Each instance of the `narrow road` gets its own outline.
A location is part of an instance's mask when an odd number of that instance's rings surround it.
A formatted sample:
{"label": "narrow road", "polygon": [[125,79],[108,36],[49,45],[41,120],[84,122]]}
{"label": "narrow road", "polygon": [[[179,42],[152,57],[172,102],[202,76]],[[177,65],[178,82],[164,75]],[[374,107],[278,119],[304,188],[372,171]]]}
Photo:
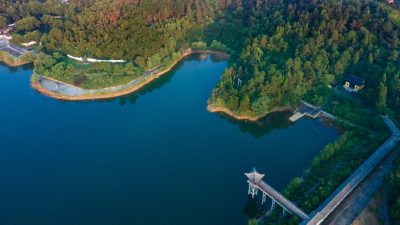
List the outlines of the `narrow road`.
{"label": "narrow road", "polygon": [[383,181],[385,176],[391,172],[393,168],[392,162],[396,155],[398,151],[399,147],[397,146],[394,151],[391,151],[371,172],[358,186],[353,192],[349,194],[331,214],[320,224],[325,225],[350,225],[354,220],[361,212],[369,202],[372,198],[374,193],[378,191],[382,186]]}

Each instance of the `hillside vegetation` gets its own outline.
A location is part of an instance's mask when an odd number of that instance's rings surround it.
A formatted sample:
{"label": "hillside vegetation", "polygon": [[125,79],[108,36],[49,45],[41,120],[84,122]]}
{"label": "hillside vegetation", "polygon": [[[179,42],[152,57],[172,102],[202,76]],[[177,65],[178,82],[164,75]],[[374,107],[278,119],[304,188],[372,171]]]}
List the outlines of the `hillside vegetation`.
{"label": "hillside vegetation", "polygon": [[[37,49],[40,53],[35,62],[35,72],[47,76],[90,89],[125,83],[142,75],[145,71],[163,64],[163,70],[179,58],[186,48],[219,50],[230,52],[229,66],[224,72],[221,80],[217,84],[209,102],[212,107],[225,108],[240,116],[261,117],[274,108],[298,104],[302,99],[319,106],[336,95],[333,89],[328,88],[328,84],[335,80],[342,86],[345,78],[351,74],[364,78],[366,86],[349,100],[344,94],[335,99],[328,111],[344,120],[349,131],[332,146],[327,146],[313,162],[311,173],[305,174],[306,187],[312,186],[319,179],[321,174],[328,174],[333,165],[344,157],[349,158],[336,172],[331,174],[327,182],[320,180],[325,192],[317,190],[309,195],[302,196],[303,189],[299,187],[299,179],[293,180],[284,193],[290,199],[302,199],[301,206],[308,212],[315,208],[359,165],[388,137],[379,114],[388,114],[398,126],[400,119],[400,39],[400,23],[399,2],[390,4],[386,1],[368,0],[337,1],[333,0],[246,0],[114,0],[69,0],[68,4],[53,0],[43,1],[29,0],[0,0],[0,29],[11,23],[15,23],[11,41],[18,45],[23,42],[36,41],[41,43]],[[124,64],[94,63],[88,66],[70,62],[64,58],[68,54],[78,57],[86,56],[101,59],[123,59],[128,61]],[[347,157],[354,147],[364,140],[369,145]],[[391,209],[393,218],[400,218],[398,199]],[[292,217],[281,223],[298,224],[298,218]],[[396,170],[391,178],[392,186],[396,187],[396,174]],[[393,195],[397,200],[399,193],[393,190]],[[351,123],[358,126],[354,129],[349,127]],[[370,135],[370,130],[377,132]]]}

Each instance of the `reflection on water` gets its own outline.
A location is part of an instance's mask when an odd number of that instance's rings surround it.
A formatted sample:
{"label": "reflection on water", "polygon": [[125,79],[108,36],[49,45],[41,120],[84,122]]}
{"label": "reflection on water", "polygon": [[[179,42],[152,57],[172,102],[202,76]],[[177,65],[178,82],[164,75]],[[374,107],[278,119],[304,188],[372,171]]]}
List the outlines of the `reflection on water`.
{"label": "reflection on water", "polygon": [[[217,115],[232,124],[239,127],[241,132],[250,134],[256,138],[260,139],[260,138],[276,129],[284,129],[295,124],[288,119],[293,113],[291,109],[286,109],[288,110],[272,112],[261,118],[256,121],[238,120],[223,112],[218,112]],[[58,100],[64,104],[68,103],[85,104],[108,103],[118,101],[121,106],[128,104],[135,104],[138,99],[145,94],[150,93],[156,90],[160,90],[162,87],[170,82],[176,72],[187,62],[198,62],[202,61],[202,54],[191,54],[193,55],[186,56],[184,60],[179,61],[170,71],[135,91],[126,95],[111,98],[80,101]],[[226,61],[226,57],[218,55],[210,55],[210,60],[215,63]]]}
{"label": "reflection on water", "polygon": [[270,134],[272,130],[277,129],[283,129],[293,125],[294,123],[288,120],[293,114],[291,110],[284,110],[286,111],[272,112],[261,118],[256,121],[238,120],[225,113],[221,112],[216,113],[221,117],[225,119],[235,126],[239,126],[240,130],[244,133],[248,133],[255,137],[259,139],[266,134]]}
{"label": "reflection on water", "polygon": [[224,56],[218,55],[210,55],[210,60],[214,63],[219,63],[227,60],[228,58]]}
{"label": "reflection on water", "polygon": [[[139,89],[131,93],[122,96],[110,98],[79,101],[63,100],[57,100],[64,103],[90,104],[99,103],[107,103],[112,102],[118,99],[121,106],[122,106],[128,103],[135,104],[137,99],[141,96],[154,91],[161,89],[165,85],[169,83],[177,70],[178,70],[187,62],[194,62],[192,61],[198,62],[202,61],[201,54],[193,54],[183,58],[183,60],[181,60],[168,72],[164,74],[158,78],[145,85]],[[214,62],[219,62],[226,61],[226,58],[216,55],[210,55],[210,59]]]}
{"label": "reflection on water", "polygon": [[[246,198],[248,187],[244,173],[254,166],[265,174],[265,180],[277,190],[284,189],[293,177],[300,176],[302,171],[311,164],[311,160],[327,143],[331,143],[338,137],[334,129],[322,127],[320,120],[302,119],[293,124],[288,121],[289,112],[272,113],[256,122],[237,121],[222,114],[209,113],[206,109],[207,101],[213,88],[226,67],[227,62],[213,63],[210,58],[217,61],[220,57],[211,57],[201,61],[194,55],[190,55],[172,70],[134,93],[115,98],[83,102],[62,102],[35,94],[29,83],[30,70],[24,72],[20,66],[17,74],[10,74],[10,68],[0,67],[0,94],[5,97],[0,99],[0,134],[1,140],[0,163],[0,217],[0,224],[28,224],[32,225],[75,224],[146,224],[151,225],[166,224],[183,225],[189,220],[192,225],[235,224],[246,224],[247,218],[242,211],[251,217],[265,210],[261,204],[261,192],[257,199]],[[264,207],[271,207],[268,202]]]}
{"label": "reflection on water", "polygon": [[261,213],[262,215],[262,210],[259,210],[257,204],[257,196],[259,195],[255,195],[253,199],[252,195],[248,195],[248,199],[244,209],[243,212],[247,217],[251,219],[254,218],[258,217]]}
{"label": "reflection on water", "polygon": [[15,67],[7,65],[5,62],[1,61],[0,62],[0,66],[3,67],[7,68],[8,70],[11,74],[16,73],[21,70],[24,71],[33,70],[34,66],[34,64],[32,63],[25,64],[20,66]]}

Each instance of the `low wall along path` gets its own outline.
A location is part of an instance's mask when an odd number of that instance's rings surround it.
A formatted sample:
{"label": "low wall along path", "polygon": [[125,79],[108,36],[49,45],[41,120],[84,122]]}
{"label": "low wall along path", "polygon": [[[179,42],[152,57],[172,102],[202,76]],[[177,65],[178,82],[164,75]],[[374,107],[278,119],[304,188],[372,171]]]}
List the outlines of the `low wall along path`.
{"label": "low wall along path", "polygon": [[[80,88],[57,80],[39,75],[39,85],[31,84],[34,88],[52,97],[59,99],[84,100],[87,99],[94,99],[111,97],[115,97],[121,95],[127,94],[136,90],[134,87],[138,83],[140,79],[145,79],[150,77],[155,74],[159,76],[167,72],[179,61],[186,56],[195,53],[219,54],[224,56],[229,57],[229,54],[222,52],[206,50],[200,50],[194,51],[188,48],[186,52],[182,54],[181,58],[173,63],[171,67],[159,73],[157,73],[159,69],[163,66],[162,64],[157,67],[150,70],[140,77],[128,83],[119,86],[100,89],[86,90]],[[105,92],[112,92],[112,94],[99,95],[91,96],[91,95],[103,93]],[[128,91],[124,91],[116,93],[114,92],[120,91],[126,89],[131,89]]]}
{"label": "low wall along path", "polygon": [[[93,58],[87,58],[87,61],[90,62],[103,62],[118,63],[123,63],[127,61],[125,60],[100,60]],[[70,55],[66,55],[70,58],[78,61],[83,61],[83,58],[81,57],[75,57]]]}
{"label": "low wall along path", "polygon": [[[295,214],[304,220],[299,225],[320,225],[329,215],[357,186],[383,159],[400,141],[400,131],[396,126],[389,118],[388,116],[382,116],[386,125],[390,129],[391,136],[361,165],[328,197],[322,204],[309,215],[306,214],[293,203],[288,200],[279,193],[275,191],[267,184],[261,180],[257,182],[253,182],[252,180],[248,180],[250,187],[254,187],[259,189],[265,193],[273,199],[273,206],[275,201],[282,206],[285,213],[285,210]],[[303,110],[295,113],[291,120],[294,121],[306,115],[316,118],[322,111],[325,116],[336,118],[320,109],[324,107],[316,107],[308,103],[302,102],[310,109]],[[251,189],[249,188],[249,194]],[[299,109],[305,108],[303,107]]]}
{"label": "low wall along path", "polygon": [[393,123],[388,116],[383,116],[384,120],[387,126],[390,129],[392,136],[385,142],[354,172],[332,193],[319,207],[310,214],[310,220],[304,220],[300,225],[317,225],[321,223],[346,197],[350,193],[354,190],[357,186],[372,170],[398,143],[400,140],[400,134],[399,130]]}
{"label": "low wall along path", "polygon": [[126,84],[114,87],[99,89],[89,90],[85,90],[63,82],[50,78],[39,75],[39,82],[41,86],[47,90],[65,95],[72,96],[78,96],[88,94],[93,94],[112,91],[113,92],[121,90],[127,88],[132,87],[138,83],[140,79],[144,79],[150,76],[151,76],[158,71],[158,69],[163,65],[161,65],[156,68],[150,71],[147,71],[145,74],[138,78]]}

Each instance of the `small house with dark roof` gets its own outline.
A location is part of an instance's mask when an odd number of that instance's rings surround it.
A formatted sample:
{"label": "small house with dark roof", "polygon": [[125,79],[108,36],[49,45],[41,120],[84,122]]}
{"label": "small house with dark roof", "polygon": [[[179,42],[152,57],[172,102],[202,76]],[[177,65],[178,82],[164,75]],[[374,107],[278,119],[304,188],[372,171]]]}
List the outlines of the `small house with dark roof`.
{"label": "small house with dark roof", "polygon": [[347,79],[346,77],[346,82],[344,86],[343,87],[348,91],[352,92],[352,91],[356,92],[361,89],[364,88],[365,84],[365,80],[362,78],[352,75],[350,75]]}

